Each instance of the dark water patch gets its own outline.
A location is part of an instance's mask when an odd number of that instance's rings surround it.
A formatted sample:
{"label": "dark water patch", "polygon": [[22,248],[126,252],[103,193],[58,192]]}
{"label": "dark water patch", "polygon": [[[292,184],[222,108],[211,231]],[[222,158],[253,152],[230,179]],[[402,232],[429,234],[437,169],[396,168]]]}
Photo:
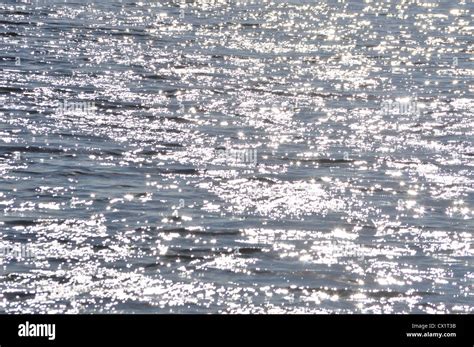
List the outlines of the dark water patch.
{"label": "dark water patch", "polygon": [[23,36],[15,32],[0,32],[0,37],[14,37]]}
{"label": "dark water patch", "polygon": [[257,254],[262,252],[262,249],[260,248],[252,247],[254,248],[248,247],[237,248],[236,252],[243,255],[252,255]]}
{"label": "dark water patch", "polygon": [[163,119],[180,124],[190,124],[195,123],[195,121],[183,117],[175,116],[165,116],[167,117],[163,117]]}
{"label": "dark water patch", "polygon": [[18,93],[24,93],[26,89],[27,88],[18,87],[0,86],[0,94]]}
{"label": "dark water patch", "polygon": [[180,227],[176,228],[164,227],[162,228],[158,228],[157,231],[161,233],[176,233],[185,235],[189,234],[193,234],[201,236],[233,236],[241,234],[240,230],[236,230],[218,229],[212,230],[197,228],[190,228]]}
{"label": "dark water patch", "polygon": [[5,226],[20,226],[25,227],[34,226],[41,223],[35,220],[27,219],[17,219],[13,220],[6,220],[3,222]]}
{"label": "dark water patch", "polygon": [[0,145],[0,154],[12,154],[16,152],[25,153],[38,153],[53,154],[64,153],[63,149],[49,147],[27,146],[16,146]]}
{"label": "dark water patch", "polygon": [[169,148],[183,148],[184,146],[184,145],[179,143],[173,142],[175,143],[167,142],[159,142],[158,144],[161,146]]}
{"label": "dark water patch", "polygon": [[6,300],[11,301],[21,301],[35,298],[36,294],[35,292],[29,291],[5,291],[2,293]]}
{"label": "dark water patch", "polygon": [[199,175],[204,171],[202,170],[191,168],[184,168],[182,169],[158,169],[158,170],[160,173],[170,175],[170,174],[183,175]]}

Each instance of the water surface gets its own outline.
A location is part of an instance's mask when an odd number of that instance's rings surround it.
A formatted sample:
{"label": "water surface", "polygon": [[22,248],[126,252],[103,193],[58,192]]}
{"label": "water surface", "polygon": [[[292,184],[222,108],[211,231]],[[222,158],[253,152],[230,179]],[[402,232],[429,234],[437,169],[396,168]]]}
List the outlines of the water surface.
{"label": "water surface", "polygon": [[473,111],[473,1],[401,1],[147,1],[8,1],[2,0],[0,12],[0,247],[21,250],[0,256],[0,313],[473,313],[474,148]]}

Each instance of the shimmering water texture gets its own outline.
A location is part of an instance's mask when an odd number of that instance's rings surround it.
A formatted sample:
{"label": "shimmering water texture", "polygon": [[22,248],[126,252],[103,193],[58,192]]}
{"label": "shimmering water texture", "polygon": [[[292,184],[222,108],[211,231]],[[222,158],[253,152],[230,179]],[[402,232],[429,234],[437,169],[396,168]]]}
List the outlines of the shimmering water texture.
{"label": "shimmering water texture", "polygon": [[0,210],[0,290],[0,312],[15,313],[473,313],[474,148],[473,143],[473,1],[224,1],[67,1],[3,1],[0,7]]}

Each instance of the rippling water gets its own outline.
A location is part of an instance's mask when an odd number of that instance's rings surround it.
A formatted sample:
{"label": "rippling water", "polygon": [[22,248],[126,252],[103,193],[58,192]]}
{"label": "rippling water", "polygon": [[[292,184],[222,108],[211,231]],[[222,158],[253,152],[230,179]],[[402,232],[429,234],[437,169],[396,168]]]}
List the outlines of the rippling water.
{"label": "rippling water", "polygon": [[168,312],[277,313],[473,313],[474,148],[473,113],[473,2],[465,0],[371,1],[136,1],[80,1],[40,0],[2,1],[0,8],[0,210],[0,289],[0,313],[164,313]]}

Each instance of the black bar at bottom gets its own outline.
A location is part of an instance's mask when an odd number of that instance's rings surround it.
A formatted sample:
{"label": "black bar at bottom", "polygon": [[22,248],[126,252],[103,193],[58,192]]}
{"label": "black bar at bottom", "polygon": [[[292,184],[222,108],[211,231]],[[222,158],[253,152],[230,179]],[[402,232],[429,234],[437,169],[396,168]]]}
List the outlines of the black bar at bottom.
{"label": "black bar at bottom", "polygon": [[113,315],[0,315],[0,346],[4,347],[29,345],[38,346],[68,346],[82,344],[86,346],[102,344],[109,346],[113,344],[137,346],[155,346],[186,343],[210,345],[243,344],[248,345],[276,343],[309,344],[319,346],[331,345],[343,343],[352,346],[357,344],[381,346],[385,344],[404,346],[474,346],[473,315],[283,315]]}

